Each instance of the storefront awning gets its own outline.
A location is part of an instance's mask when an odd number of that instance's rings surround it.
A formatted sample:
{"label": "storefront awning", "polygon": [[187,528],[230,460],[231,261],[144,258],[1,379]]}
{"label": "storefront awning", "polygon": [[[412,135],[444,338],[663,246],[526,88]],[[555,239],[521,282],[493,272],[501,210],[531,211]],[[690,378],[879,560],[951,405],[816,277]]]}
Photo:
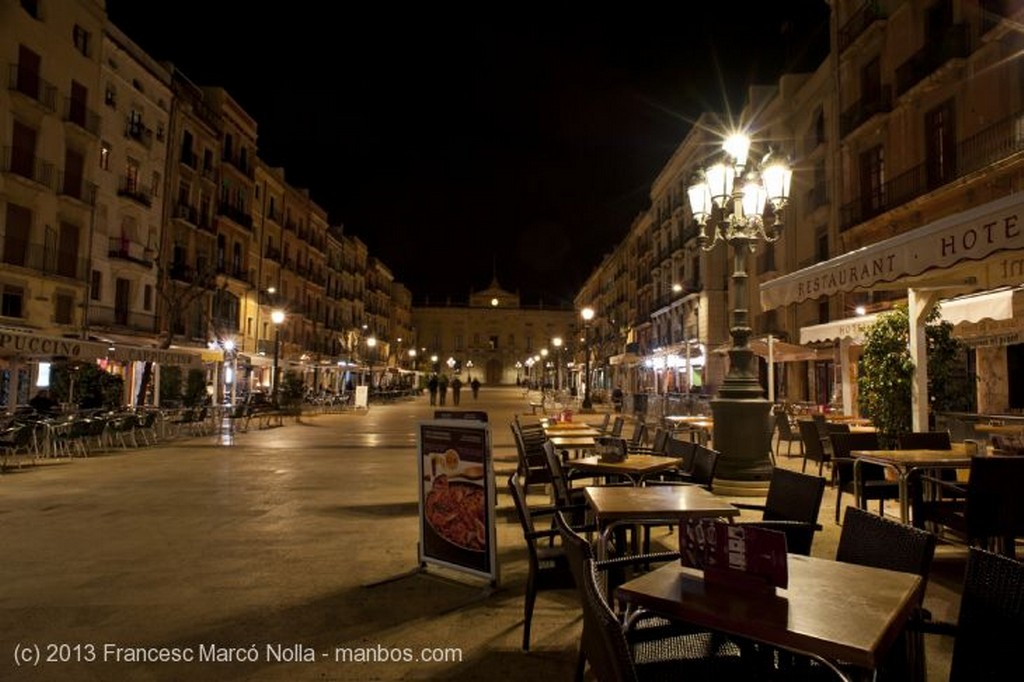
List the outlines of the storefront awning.
{"label": "storefront awning", "polygon": [[[954,334],[965,339],[974,335],[975,327],[983,321],[1013,320],[1015,307],[1019,310],[1024,306],[1024,287],[1001,289],[942,300],[938,304],[942,319],[955,325]],[[877,320],[877,314],[861,316],[836,320],[826,323],[804,327],[800,331],[800,340],[802,344],[835,342],[847,339],[857,345],[863,344],[865,331]]]}
{"label": "storefront awning", "polygon": [[61,358],[76,360],[94,360],[98,358],[107,358],[121,362],[142,361],[150,361],[163,364],[184,365],[198,364],[199,358],[195,355],[187,352],[100,342],[62,337],[53,337],[12,329],[0,329],[0,356],[44,359]]}
{"label": "storefront awning", "polygon": [[[831,354],[826,351],[781,341],[777,339],[773,340],[770,345],[766,338],[754,338],[749,340],[749,346],[755,354],[771,362],[791,362],[812,361],[822,359],[831,359]],[[726,354],[732,346],[731,341],[715,348],[713,352],[719,354]]]}
{"label": "storefront awning", "polygon": [[[765,311],[793,303],[861,288],[868,289],[889,283],[900,282],[909,287],[924,283],[932,276],[974,281],[981,288],[1020,283],[1020,267],[1001,267],[999,262],[990,262],[983,268],[976,263],[1002,251],[1024,249],[1024,193],[1017,193],[939,220],[927,225],[760,284],[761,307]],[[959,264],[974,265],[968,272],[967,268],[952,269]]]}

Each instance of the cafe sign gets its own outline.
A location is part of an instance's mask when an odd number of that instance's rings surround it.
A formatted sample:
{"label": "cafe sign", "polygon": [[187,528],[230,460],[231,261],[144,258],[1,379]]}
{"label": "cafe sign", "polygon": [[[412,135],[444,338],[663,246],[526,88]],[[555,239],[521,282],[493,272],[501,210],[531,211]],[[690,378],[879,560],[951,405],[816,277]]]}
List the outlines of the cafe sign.
{"label": "cafe sign", "polygon": [[928,225],[761,284],[760,288],[762,309],[768,310],[809,299],[898,280],[904,277],[915,276],[934,269],[945,269],[963,261],[983,259],[998,251],[1024,249],[1024,194],[1015,194],[942,219]]}

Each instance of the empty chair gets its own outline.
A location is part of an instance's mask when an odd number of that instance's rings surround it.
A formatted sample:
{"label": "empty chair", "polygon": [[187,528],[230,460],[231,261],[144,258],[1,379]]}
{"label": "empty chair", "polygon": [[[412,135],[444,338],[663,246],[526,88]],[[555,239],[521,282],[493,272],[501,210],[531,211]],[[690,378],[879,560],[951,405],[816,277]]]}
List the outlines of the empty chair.
{"label": "empty chair", "polygon": [[1016,456],[992,456],[972,456],[970,465],[969,484],[965,488],[958,483],[922,476],[941,490],[954,490],[954,496],[939,495],[936,500],[922,501],[919,511],[922,515],[921,522],[930,521],[955,533],[968,544],[999,552],[1011,557],[1015,556],[1015,538],[1024,537],[1024,497],[1021,493],[1020,483],[1024,478],[1024,458]]}
{"label": "empty chair", "polygon": [[524,477],[524,485],[529,486],[539,484],[545,484],[550,482],[550,474],[543,448],[545,440],[542,433],[540,439],[533,438],[528,444],[521,426],[513,421],[511,428],[516,448],[518,465],[517,470],[520,476]]}
{"label": "empty chair", "polygon": [[552,506],[530,510],[527,504],[525,490],[520,482],[517,474],[512,474],[508,480],[508,488],[512,497],[527,548],[529,560],[527,582],[524,603],[524,625],[522,645],[523,650],[529,650],[532,619],[536,597],[539,591],[574,588],[575,584],[565,551],[562,544],[542,543],[538,540],[550,540],[559,536],[559,531],[553,526],[543,530],[538,530],[534,523],[535,516],[552,516],[556,510]]}
{"label": "empty chair", "polygon": [[712,490],[715,473],[720,455],[719,451],[707,447],[703,445],[691,443],[692,449],[689,467],[676,469],[668,472],[659,480],[652,480],[649,484],[677,484],[698,485],[710,491]]}
{"label": "empty chair", "polygon": [[957,623],[912,621],[911,626],[928,633],[954,636],[949,682],[973,682],[977,680],[1003,680],[1018,665],[1021,644],[1020,633],[1024,631],[1024,564],[1009,558],[977,548],[970,548],[968,556],[959,609]]}
{"label": "empty chair", "polygon": [[926,432],[912,432],[902,433],[897,435],[897,447],[902,450],[913,449],[920,449],[947,450],[951,449],[951,438],[948,431],[930,431]]}
{"label": "empty chair", "polygon": [[[555,518],[576,583],[582,607],[584,597],[581,587],[586,579],[586,561],[594,561],[595,569],[601,572],[605,580],[606,593],[624,580],[626,567],[645,567],[655,563],[679,560],[679,552],[661,552],[653,554],[632,555],[595,562],[593,547],[588,540],[570,525],[564,514],[558,513]],[[679,637],[697,637],[701,636],[691,627],[678,625],[652,614],[643,614],[633,619],[624,631],[635,661],[642,664],[646,659],[656,660],[663,659],[678,649],[680,643],[675,639]],[[589,632],[585,621],[581,638],[575,680],[582,680],[586,661],[586,651],[594,634]]]}
{"label": "empty chair", "polygon": [[786,454],[787,458],[792,456],[792,446],[795,442],[799,447],[800,455],[803,456],[803,441],[799,433],[794,432],[788,415],[784,412],[777,412],[775,415],[775,429],[774,452],[777,457],[780,453],[780,448],[783,442],[787,446]]}
{"label": "empty chair", "polygon": [[628,445],[628,453],[663,455],[665,454],[667,441],[670,435],[668,431],[662,427],[657,427],[650,445]]}
{"label": "empty chair", "polygon": [[587,637],[581,640],[581,654],[590,664],[590,669],[599,682],[613,682],[651,680],[688,679],[702,680],[721,679],[754,679],[755,673],[750,668],[751,662],[739,655],[739,650],[732,645],[722,646],[726,641],[723,636],[716,633],[704,632],[687,637],[678,637],[661,655],[645,660],[636,653],[637,647],[631,645],[623,625],[603,596],[595,560],[589,559],[584,562],[584,580],[580,590],[583,609],[583,632]]}
{"label": "empty chair", "polygon": [[806,472],[807,461],[818,462],[818,476],[822,476],[824,464],[831,464],[831,448],[826,452],[817,424],[810,420],[798,420],[798,427],[803,445],[803,459],[801,471]]}
{"label": "empty chair", "polygon": [[622,432],[624,425],[624,417],[620,416],[616,416],[612,422],[612,426],[608,432],[608,435],[615,437],[621,437]]}
{"label": "empty chair", "polygon": [[[840,517],[841,503],[843,492],[856,495],[855,462],[850,453],[855,450],[880,450],[877,432],[864,433],[833,433],[830,437],[833,453],[832,462],[836,492],[835,521],[839,523]],[[879,514],[884,514],[884,501],[888,499],[899,500],[899,488],[897,482],[886,480],[884,466],[863,461],[859,464],[861,481],[861,496],[854,501],[859,508],[864,509],[868,500],[879,500]]]}
{"label": "empty chair", "polygon": [[741,521],[737,523],[764,527],[782,531],[787,535],[787,552],[808,556],[810,552],[815,532],[821,529],[818,518],[826,481],[821,477],[776,467],[772,471],[765,503],[761,505],[737,502],[732,504],[741,509],[762,511],[761,521]]}

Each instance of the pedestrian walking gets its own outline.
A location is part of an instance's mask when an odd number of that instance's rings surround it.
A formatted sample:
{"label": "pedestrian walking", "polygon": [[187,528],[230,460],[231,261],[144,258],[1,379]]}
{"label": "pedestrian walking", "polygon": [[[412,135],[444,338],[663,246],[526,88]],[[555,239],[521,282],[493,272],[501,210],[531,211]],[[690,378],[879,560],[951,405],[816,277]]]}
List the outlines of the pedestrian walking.
{"label": "pedestrian walking", "polygon": [[457,406],[460,405],[460,398],[462,383],[458,376],[457,376],[452,379],[451,384],[452,393],[453,405]]}
{"label": "pedestrian walking", "polygon": [[438,378],[436,374],[432,374],[429,379],[427,384],[429,396],[429,403],[432,407],[436,405],[439,386]]}
{"label": "pedestrian walking", "polygon": [[473,399],[477,400],[480,387],[480,383],[478,379],[474,378],[471,382],[471,387]]}
{"label": "pedestrian walking", "polygon": [[445,374],[441,374],[438,379],[438,383],[439,405],[443,407],[446,403],[446,399],[449,381]]}

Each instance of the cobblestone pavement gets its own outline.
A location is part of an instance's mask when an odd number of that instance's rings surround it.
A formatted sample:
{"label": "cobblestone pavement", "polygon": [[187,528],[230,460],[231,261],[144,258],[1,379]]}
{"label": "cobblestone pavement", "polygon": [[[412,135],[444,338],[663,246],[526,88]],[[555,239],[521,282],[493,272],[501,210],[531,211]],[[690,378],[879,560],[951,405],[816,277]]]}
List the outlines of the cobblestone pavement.
{"label": "cobblestone pavement", "polygon": [[[345,413],[308,416],[278,428],[181,440],[156,446],[28,466],[0,475],[0,680],[218,681],[223,680],[287,681],[435,679],[466,680],[571,679],[581,620],[573,592],[541,593],[534,615],[532,652],[520,650],[527,555],[504,485],[516,462],[509,424],[514,414],[531,412],[521,389],[484,387],[477,402],[468,397],[461,407],[489,412],[498,492],[498,586],[438,566],[418,571],[416,426],[433,415],[425,397]],[[953,617],[962,554],[941,558],[926,601],[937,617]],[[827,491],[815,555],[833,556],[838,530],[831,517],[833,499]],[[934,679],[945,679],[949,650],[939,649],[928,658]],[[674,535],[656,539],[674,547]]]}

